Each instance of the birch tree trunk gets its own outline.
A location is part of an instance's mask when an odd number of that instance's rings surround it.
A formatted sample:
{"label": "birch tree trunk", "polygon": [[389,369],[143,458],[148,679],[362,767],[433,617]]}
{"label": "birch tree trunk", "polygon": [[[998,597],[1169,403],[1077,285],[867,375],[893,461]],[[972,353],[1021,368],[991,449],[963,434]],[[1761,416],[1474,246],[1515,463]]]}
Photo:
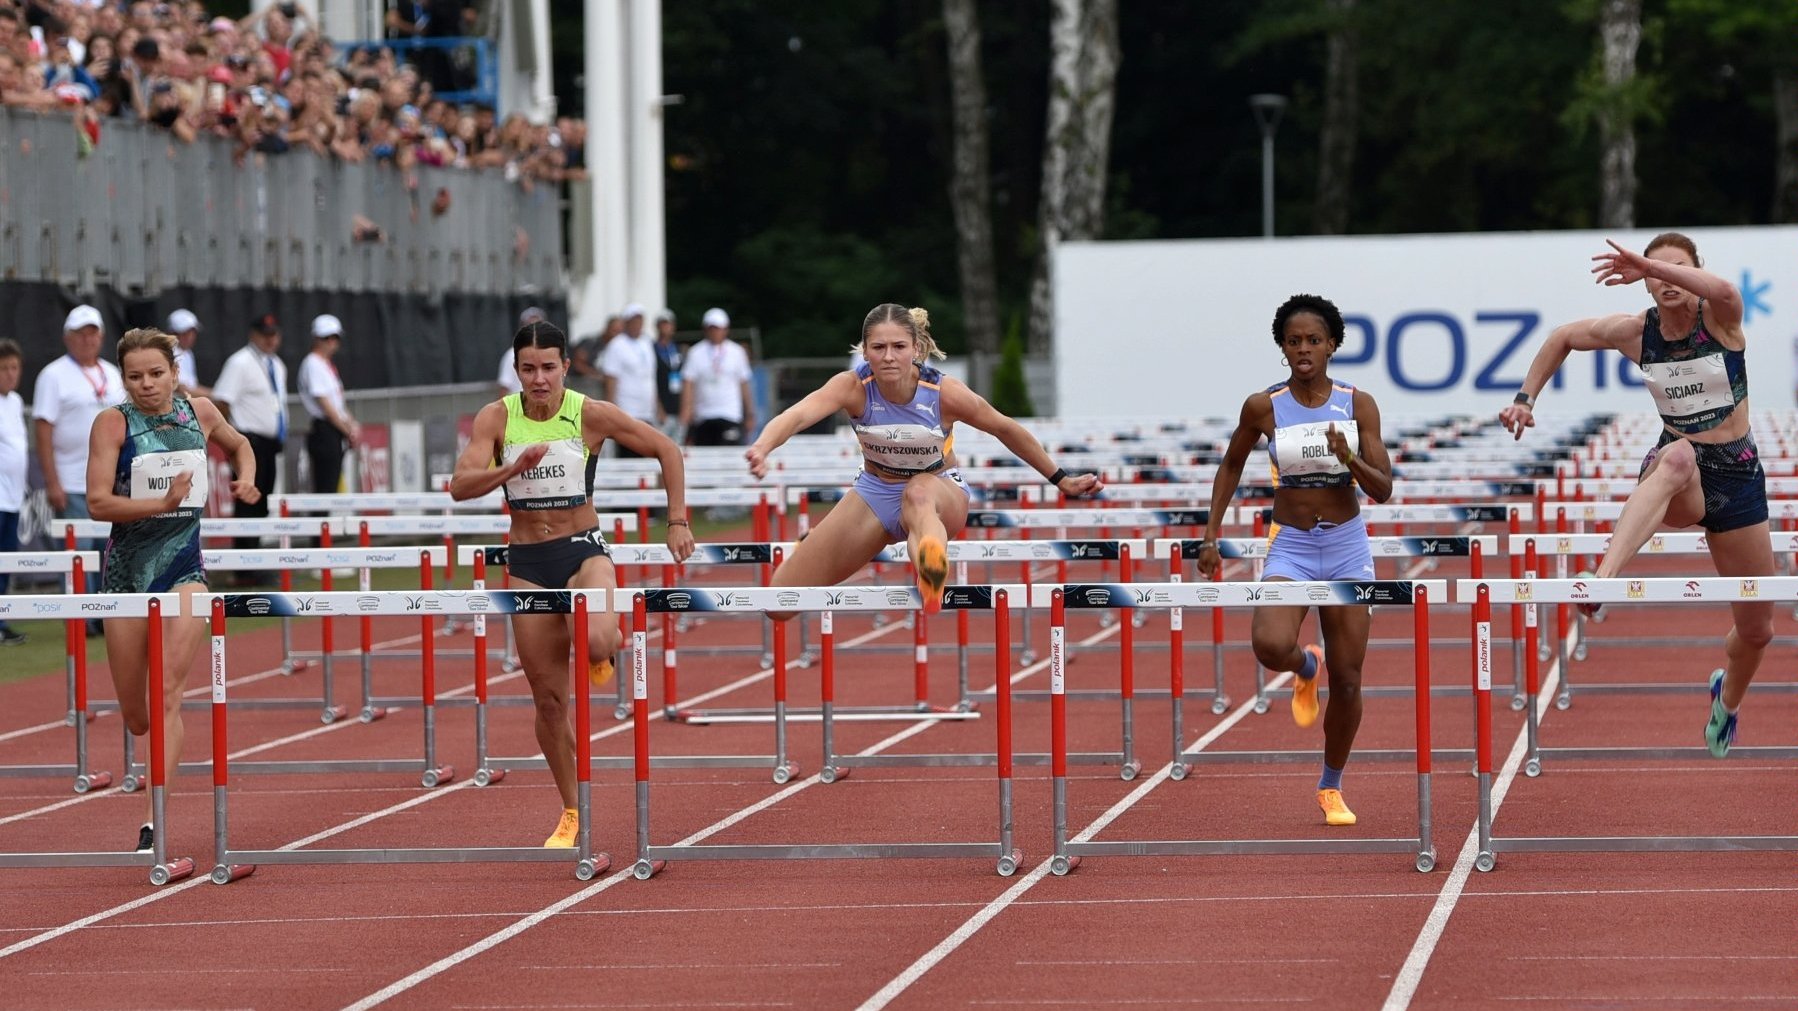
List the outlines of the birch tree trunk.
{"label": "birch tree trunk", "polygon": [[989,143],[987,104],[980,53],[981,37],[975,0],[943,0],[952,98],[953,166],[950,193],[957,236],[957,252],[964,319],[969,351],[991,366],[999,353],[999,329],[990,201]]}
{"label": "birch tree trunk", "polygon": [[1320,135],[1319,166],[1313,228],[1315,234],[1338,235],[1347,231],[1354,157],[1358,126],[1358,38],[1355,26],[1356,0],[1326,0],[1331,23],[1327,39],[1324,106]]}
{"label": "birch tree trunk", "polygon": [[1116,0],[1053,0],[1050,27],[1050,81],[1039,220],[1039,253],[1031,287],[1029,349],[1032,355],[1047,355],[1053,350],[1053,257],[1061,241],[1094,238],[1102,234],[1110,136],[1115,104],[1115,84],[1119,61]]}
{"label": "birch tree trunk", "polygon": [[1636,145],[1628,87],[1635,77],[1635,63],[1642,32],[1641,0],[1603,0],[1599,26],[1602,48],[1602,67],[1605,98],[1600,114],[1601,166],[1601,201],[1599,225],[1606,228],[1633,228],[1637,180],[1635,168]]}

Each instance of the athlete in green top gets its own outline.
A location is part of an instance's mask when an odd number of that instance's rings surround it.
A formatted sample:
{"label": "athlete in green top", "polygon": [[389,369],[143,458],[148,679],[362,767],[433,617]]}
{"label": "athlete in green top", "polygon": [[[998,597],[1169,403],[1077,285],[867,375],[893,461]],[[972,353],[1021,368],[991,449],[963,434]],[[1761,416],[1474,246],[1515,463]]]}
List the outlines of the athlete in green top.
{"label": "athlete in green top", "polygon": [[[177,396],[176,338],[153,328],[127,331],[117,348],[128,401],[97,415],[91,430],[87,477],[91,517],[114,524],[103,555],[103,586],[106,593],[180,593],[180,615],[165,615],[163,716],[165,729],[164,772],[170,783],[177,769],[184,738],[181,702],[194,657],[206,631],[206,617],[195,613],[191,597],[208,586],[200,555],[200,517],[208,500],[206,441],[216,443],[233,457],[236,475],[229,486],[237,500],[256,501],[255,459],[247,439],[230,426],[209,399]],[[109,664],[122,714],[132,735],[148,733],[150,704],[147,695],[147,618],[106,618],[104,624]],[[139,829],[138,850],[151,849],[154,829],[148,821]]]}
{"label": "athlete in green top", "polygon": [[[508,564],[513,589],[616,589],[616,574],[589,495],[597,452],[608,437],[640,455],[659,459],[668,506],[668,547],[683,562],[694,550],[684,502],[684,467],[679,448],[658,430],[625,414],[611,403],[589,399],[564,387],[569,363],[566,334],[547,322],[531,322],[516,331],[513,360],[523,390],[484,407],[475,418],[471,440],[458,459],[450,489],[455,500],[479,498],[503,486],[512,516]],[[536,736],[561,796],[564,812],[546,847],[573,847],[578,831],[575,755],[567,702],[572,616],[518,613],[513,616],[519,657],[536,705]],[[590,683],[599,687],[611,679],[622,636],[606,595],[604,608],[589,617]]]}

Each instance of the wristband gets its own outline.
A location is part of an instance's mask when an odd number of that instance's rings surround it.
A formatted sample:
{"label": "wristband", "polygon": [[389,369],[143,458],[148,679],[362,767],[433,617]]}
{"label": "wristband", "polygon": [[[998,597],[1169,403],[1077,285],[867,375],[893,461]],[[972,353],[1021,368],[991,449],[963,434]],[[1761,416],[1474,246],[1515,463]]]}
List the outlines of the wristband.
{"label": "wristband", "polygon": [[1532,408],[1535,402],[1535,398],[1520,390],[1514,395],[1513,404],[1520,405]]}
{"label": "wristband", "polygon": [[1356,456],[1354,449],[1350,446],[1346,460],[1339,458],[1339,462],[1345,467],[1351,465]]}
{"label": "wristband", "polygon": [[676,525],[690,527],[690,521],[683,519],[673,519],[666,521],[666,525],[671,527]]}
{"label": "wristband", "polygon": [[1067,471],[1062,468],[1057,468],[1056,472],[1049,476],[1048,481],[1053,485],[1057,486],[1069,476]]}

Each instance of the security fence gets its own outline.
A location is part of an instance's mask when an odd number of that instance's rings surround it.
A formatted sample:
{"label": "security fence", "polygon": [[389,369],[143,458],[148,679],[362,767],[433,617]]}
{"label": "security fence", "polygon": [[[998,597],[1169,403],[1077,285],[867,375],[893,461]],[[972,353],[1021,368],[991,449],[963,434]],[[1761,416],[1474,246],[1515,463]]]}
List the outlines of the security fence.
{"label": "security fence", "polygon": [[[168,132],[137,122],[106,120],[99,144],[83,158],[68,113],[0,110],[0,280],[51,282],[79,292],[103,288],[146,296],[177,286],[433,294],[499,294],[554,291],[562,282],[562,241],[557,187],[508,183],[500,172],[420,167],[407,174],[390,165],[347,163],[297,148],[277,156],[250,152],[236,165],[232,142],[208,136],[186,145]],[[359,214],[381,230],[378,240],[353,239],[352,220]],[[449,197],[446,211],[434,211],[440,190]]]}

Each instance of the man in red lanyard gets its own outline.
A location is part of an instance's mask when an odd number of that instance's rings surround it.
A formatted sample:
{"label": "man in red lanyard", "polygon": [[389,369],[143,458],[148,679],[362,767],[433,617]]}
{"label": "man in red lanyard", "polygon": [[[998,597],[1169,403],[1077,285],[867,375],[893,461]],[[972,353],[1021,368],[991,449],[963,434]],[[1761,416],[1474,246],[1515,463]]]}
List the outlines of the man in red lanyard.
{"label": "man in red lanyard", "polygon": [[[59,518],[88,519],[86,477],[88,441],[95,417],[107,408],[125,400],[122,376],[113,364],[102,359],[103,319],[96,307],[83,304],[71,310],[65,321],[63,336],[67,354],[45,366],[35,381],[33,404],[36,450],[43,469],[48,502]],[[98,565],[88,571],[89,593],[98,589]],[[103,541],[87,540],[79,545],[84,550],[100,550]],[[99,621],[88,622],[88,635],[99,636]]]}

